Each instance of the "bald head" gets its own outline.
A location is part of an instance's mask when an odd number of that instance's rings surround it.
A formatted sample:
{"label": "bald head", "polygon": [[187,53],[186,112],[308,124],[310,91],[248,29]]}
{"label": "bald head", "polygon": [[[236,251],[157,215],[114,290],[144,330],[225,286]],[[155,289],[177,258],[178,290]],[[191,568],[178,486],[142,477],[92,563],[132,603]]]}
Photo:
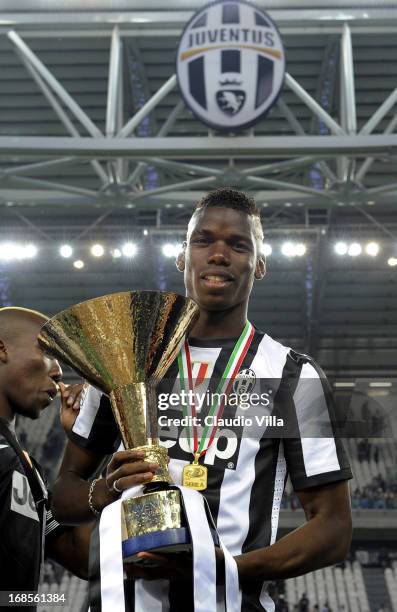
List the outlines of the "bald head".
{"label": "bald head", "polygon": [[16,413],[33,419],[38,418],[42,410],[50,404],[57,392],[57,382],[61,379],[62,371],[57,360],[46,353],[40,346],[38,342],[38,335],[43,325],[49,318],[39,312],[21,308],[12,307],[0,309],[0,416],[11,421]]}
{"label": "bald head", "polygon": [[6,307],[4,308],[0,308],[0,338],[5,344],[13,343],[23,337],[26,332],[27,327],[34,325],[39,328],[48,321],[48,317],[42,313],[33,310],[17,307]]}

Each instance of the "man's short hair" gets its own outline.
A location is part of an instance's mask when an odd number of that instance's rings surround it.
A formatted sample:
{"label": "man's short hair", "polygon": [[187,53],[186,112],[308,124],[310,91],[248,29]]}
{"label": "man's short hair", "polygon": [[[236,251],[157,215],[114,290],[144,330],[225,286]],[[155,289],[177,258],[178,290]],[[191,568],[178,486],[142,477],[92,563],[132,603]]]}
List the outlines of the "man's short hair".
{"label": "man's short hair", "polygon": [[260,216],[260,212],[254,199],[241,191],[229,188],[219,188],[211,191],[198,201],[193,215],[205,209],[209,208],[218,207],[229,208],[243,212],[253,218],[253,226],[255,238],[257,242],[259,252],[264,238]]}

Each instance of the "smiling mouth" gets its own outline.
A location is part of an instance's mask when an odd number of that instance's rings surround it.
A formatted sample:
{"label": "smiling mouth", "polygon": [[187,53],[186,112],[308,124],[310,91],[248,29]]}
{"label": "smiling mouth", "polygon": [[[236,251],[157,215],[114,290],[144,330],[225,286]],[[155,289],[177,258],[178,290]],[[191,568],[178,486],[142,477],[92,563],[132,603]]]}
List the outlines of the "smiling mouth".
{"label": "smiling mouth", "polygon": [[208,285],[219,287],[224,286],[232,282],[232,279],[224,276],[218,275],[209,274],[202,277],[202,280]]}

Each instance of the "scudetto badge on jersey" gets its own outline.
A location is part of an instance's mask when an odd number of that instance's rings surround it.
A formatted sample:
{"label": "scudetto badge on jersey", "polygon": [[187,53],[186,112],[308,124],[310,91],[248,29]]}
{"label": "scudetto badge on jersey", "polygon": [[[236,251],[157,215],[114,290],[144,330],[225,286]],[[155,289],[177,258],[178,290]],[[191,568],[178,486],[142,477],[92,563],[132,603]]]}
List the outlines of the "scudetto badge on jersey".
{"label": "scudetto badge on jersey", "polygon": [[285,53],[280,35],[275,25],[266,13],[255,5],[245,0],[217,0],[208,4],[194,15],[185,28],[178,47],[176,69],[180,91],[186,103],[199,120],[213,128],[221,130],[234,130],[256,124],[275,102],[282,88],[285,70]]}

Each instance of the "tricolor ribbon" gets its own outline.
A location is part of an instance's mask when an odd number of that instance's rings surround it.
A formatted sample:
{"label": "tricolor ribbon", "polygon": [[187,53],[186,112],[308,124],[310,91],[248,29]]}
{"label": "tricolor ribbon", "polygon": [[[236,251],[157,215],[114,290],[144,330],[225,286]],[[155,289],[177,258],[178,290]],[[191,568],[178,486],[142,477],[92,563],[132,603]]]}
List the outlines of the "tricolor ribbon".
{"label": "tricolor ribbon", "polygon": [[192,421],[193,436],[191,436],[189,426],[189,439],[193,441],[193,447],[191,450],[194,455],[199,457],[204,455],[214,440],[218,427],[217,422],[221,417],[223,413],[226,399],[230,392],[234,381],[237,375],[250,346],[255,333],[255,329],[251,323],[247,321],[240,336],[235,345],[219,382],[215,391],[214,396],[219,396],[220,400],[212,403],[208,413],[209,417],[215,417],[213,427],[205,426],[199,441],[195,417],[197,416],[196,407],[194,399],[194,390],[190,350],[187,340],[184,343],[178,356],[178,363],[180,383],[181,387],[186,391],[185,386],[185,380],[188,380],[189,391],[189,395],[192,400],[189,405],[191,414],[186,414],[186,407],[183,406],[185,416],[192,416]]}
{"label": "tricolor ribbon", "polygon": [[[194,612],[203,612],[216,611],[216,564],[214,544],[205,509],[203,496],[197,491],[178,486],[183,498],[186,518],[192,541],[193,557]],[[138,486],[125,491],[119,499],[108,506],[102,511],[99,528],[100,542],[101,612],[125,612],[124,589],[124,579],[121,534],[121,513],[123,500],[142,495],[143,486]],[[137,580],[135,586],[135,612],[164,612],[168,611],[164,580],[155,581]],[[238,574],[235,560],[222,543],[225,562],[225,592],[226,612],[241,612],[241,593],[239,589]]]}

